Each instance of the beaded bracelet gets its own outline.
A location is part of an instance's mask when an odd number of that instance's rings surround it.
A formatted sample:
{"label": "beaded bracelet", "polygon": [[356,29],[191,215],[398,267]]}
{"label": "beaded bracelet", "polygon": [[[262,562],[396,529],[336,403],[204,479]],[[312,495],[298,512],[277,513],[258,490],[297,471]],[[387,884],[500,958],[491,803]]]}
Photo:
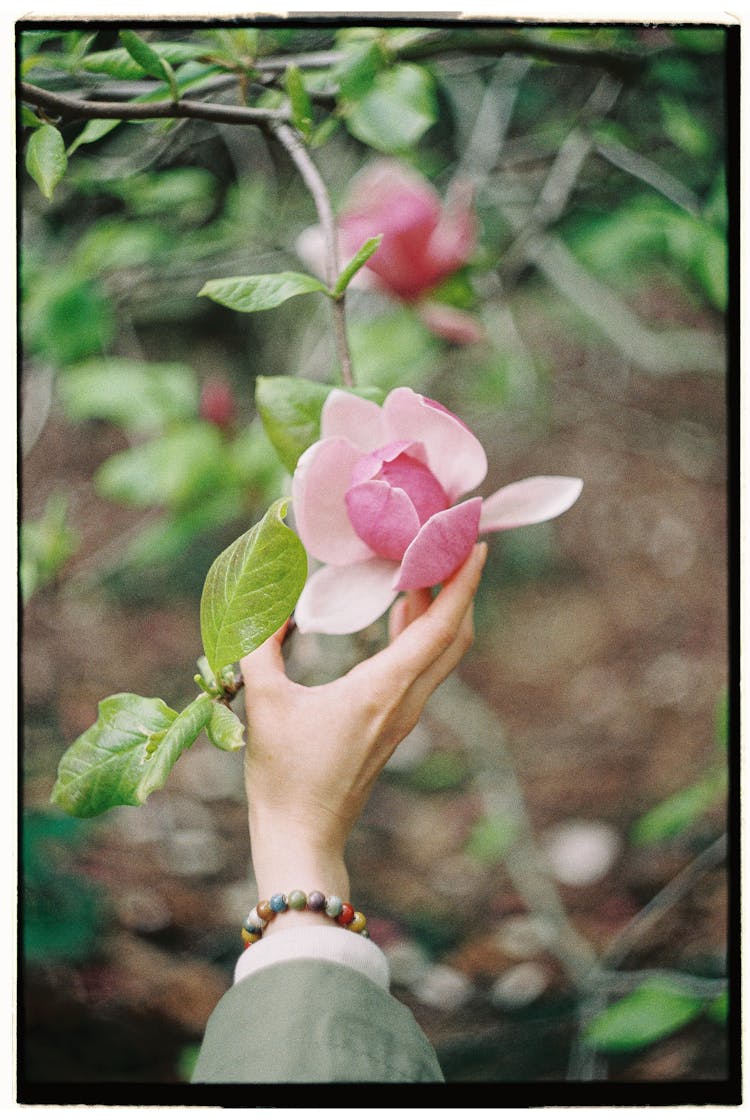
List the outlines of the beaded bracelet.
{"label": "beaded bracelet", "polygon": [[300,890],[294,890],[286,894],[274,894],[267,900],[262,900],[251,910],[242,926],[241,934],[245,950],[261,939],[265,928],[277,915],[288,910],[324,913],[333,919],[342,927],[366,938],[370,936],[365,915],[355,910],[349,902],[342,901],[339,897],[332,895],[327,898],[321,891],[313,891],[309,895]]}

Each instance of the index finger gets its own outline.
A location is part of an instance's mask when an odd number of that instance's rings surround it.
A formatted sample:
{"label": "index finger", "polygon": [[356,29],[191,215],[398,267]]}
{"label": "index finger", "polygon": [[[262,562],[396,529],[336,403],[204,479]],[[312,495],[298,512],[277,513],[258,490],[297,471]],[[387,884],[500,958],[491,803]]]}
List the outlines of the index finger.
{"label": "index finger", "polygon": [[424,672],[446,652],[455,639],[478,587],[487,552],[487,544],[476,544],[463,566],[446,583],[426,611],[403,629],[389,646],[375,655],[366,662],[369,672],[380,672],[396,678],[408,678],[409,684]]}

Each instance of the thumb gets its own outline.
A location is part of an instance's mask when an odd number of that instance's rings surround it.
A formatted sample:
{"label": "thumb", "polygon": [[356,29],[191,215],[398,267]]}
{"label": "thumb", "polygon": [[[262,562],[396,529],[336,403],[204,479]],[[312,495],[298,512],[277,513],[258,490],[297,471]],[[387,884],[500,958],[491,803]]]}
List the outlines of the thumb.
{"label": "thumb", "polygon": [[255,687],[266,685],[280,678],[286,679],[286,671],[282,648],[289,624],[288,619],[274,634],[253,651],[243,657],[240,661],[240,666],[245,686],[246,696],[250,694]]}

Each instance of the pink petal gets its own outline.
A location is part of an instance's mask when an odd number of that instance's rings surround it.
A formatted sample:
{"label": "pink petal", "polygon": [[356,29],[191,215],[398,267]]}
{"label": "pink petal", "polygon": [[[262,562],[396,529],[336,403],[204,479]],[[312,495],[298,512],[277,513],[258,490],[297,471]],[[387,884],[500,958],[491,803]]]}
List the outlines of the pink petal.
{"label": "pink petal", "polygon": [[413,457],[418,459],[426,465],[426,454],[422,445],[408,440],[390,442],[363,456],[358,462],[352,474],[352,484],[368,481],[374,478],[378,475],[385,464],[391,462],[403,453],[408,451]]}
{"label": "pink petal", "polygon": [[486,339],[486,333],[480,321],[473,315],[454,307],[436,302],[430,301],[419,304],[419,316],[427,327],[435,334],[455,344],[466,345],[481,342]]}
{"label": "pink petal", "polygon": [[376,554],[391,560],[400,561],[405,551],[420,529],[420,521],[412,502],[403,489],[392,487],[387,481],[373,480],[352,486],[346,494],[346,503],[351,523],[357,533]]}
{"label": "pink petal", "polygon": [[355,176],[351,184],[344,212],[347,216],[360,212],[388,215],[399,199],[405,197],[417,200],[421,211],[430,214],[434,224],[438,221],[440,213],[440,197],[427,179],[396,160],[377,159]]}
{"label": "pink petal", "polygon": [[447,579],[467,558],[477,538],[482,499],[477,497],[434,515],[422,528],[405,553],[395,586],[398,591],[433,586]]}
{"label": "pink petal", "polygon": [[298,461],[292,484],[292,501],[296,529],[307,551],[320,561],[342,564],[354,563],[372,557],[372,552],[357,535],[350,523],[345,501],[345,492],[349,489],[352,469],[361,456],[361,451],[348,440],[340,437],[320,440],[307,449]]}
{"label": "pink petal", "polygon": [[483,501],[479,532],[506,530],[551,519],[566,511],[577,500],[583,485],[582,479],[560,476],[536,476],[505,486]]}
{"label": "pink petal", "polygon": [[476,241],[477,224],[473,204],[474,189],[471,183],[464,182],[459,184],[454,183],[450,194],[446,201],[440,220],[430,239],[428,251],[435,268],[445,275],[449,275],[465,264],[473,252]]}
{"label": "pink petal", "polygon": [[295,620],[300,631],[339,635],[353,633],[371,624],[386,611],[397,595],[392,583],[399,566],[395,562],[376,558],[348,566],[325,566],[314,573],[305,586],[295,609]]}
{"label": "pink petal", "polygon": [[335,388],[326,399],[321,414],[321,438],[338,437],[346,438],[363,451],[368,452],[383,445],[387,440],[383,410],[379,405],[349,392]]}
{"label": "pink petal", "polygon": [[478,486],[486,475],[487,459],[482,445],[464,424],[446,409],[434,406],[428,399],[403,386],[393,390],[387,397],[383,407],[390,439],[409,439],[422,442],[426,448],[428,465],[442,486],[451,502]]}

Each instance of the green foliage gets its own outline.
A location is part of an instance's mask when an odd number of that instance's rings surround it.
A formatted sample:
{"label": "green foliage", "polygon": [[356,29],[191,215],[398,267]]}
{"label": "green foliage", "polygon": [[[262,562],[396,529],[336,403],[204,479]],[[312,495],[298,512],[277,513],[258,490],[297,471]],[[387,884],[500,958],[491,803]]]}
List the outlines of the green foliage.
{"label": "green foliage", "polygon": [[241,720],[227,707],[222,702],[213,705],[209,722],[206,728],[207,735],[212,744],[219,749],[232,752],[240,749],[244,744],[244,727]]}
{"label": "green foliage", "polygon": [[304,549],[299,539],[282,521],[288,502],[283,499],[274,503],[261,521],[236,541],[214,561],[206,578],[200,607],[201,633],[205,656],[215,675],[219,675],[222,669],[253,650],[274,633],[291,614],[307,578],[307,561]]}
{"label": "green foliage", "polygon": [[57,779],[50,800],[72,815],[84,817],[93,816],[119,804],[138,805],[144,799],[138,795],[138,787],[148,767],[154,765],[155,753],[178,714],[157,698],[147,699],[128,692],[108,697],[99,704],[97,721],[68,748],[60,762]]}
{"label": "green foliage", "polygon": [[595,1049],[610,1053],[626,1052],[639,1049],[672,1034],[698,1017],[704,1009],[705,1001],[701,998],[688,994],[682,989],[665,981],[652,980],[645,983],[609,1007],[590,1023],[584,1034],[586,1042]]}
{"label": "green foliage", "polygon": [[722,798],[726,795],[727,781],[726,769],[722,766],[711,770],[694,784],[672,795],[653,808],[636,822],[631,832],[631,841],[638,846],[671,840],[685,832]]}
{"label": "green foliage", "polygon": [[64,143],[60,130],[49,124],[42,124],[29,138],[26,155],[26,168],[47,200],[51,200],[55,189],[62,178],[67,167],[67,157]]}
{"label": "green foliage", "polygon": [[491,865],[501,861],[510,849],[518,834],[518,822],[515,816],[509,812],[489,814],[477,821],[471,832],[465,848],[466,853],[481,863]]}
{"label": "green foliage", "polygon": [[190,368],[179,363],[146,363],[132,359],[111,357],[104,359],[91,359],[67,371],[58,381],[58,391],[68,416],[75,421],[102,419],[118,425],[135,434],[160,432],[171,423],[195,416],[198,406],[198,386],[196,376]]}
{"label": "green foliage", "polygon": [[26,604],[36,590],[53,581],[78,547],[78,534],[67,524],[68,500],[63,494],[55,493],[48,498],[42,516],[36,520],[27,520],[22,523],[20,533],[20,581],[23,599]]}
{"label": "green foliage", "polygon": [[84,837],[79,822],[68,817],[46,812],[30,811],[24,813],[22,834],[23,898],[23,919],[22,926],[24,959],[31,963],[49,964],[59,960],[74,963],[88,958],[97,947],[105,931],[107,904],[102,890],[89,879],[71,869],[72,860]]}
{"label": "green foliage", "polygon": [[[123,47],[89,54],[81,61],[81,68],[89,73],[104,74],[116,80],[135,80],[142,77],[146,68],[127,48]],[[165,41],[142,44],[148,48],[150,58],[154,55],[161,63],[166,62],[173,67],[192,60],[203,58],[206,53],[206,45],[201,43],[186,43]],[[133,32],[125,32],[126,35],[138,38]],[[151,76],[162,77],[163,72]]]}
{"label": "green foliage", "polygon": [[216,427],[204,421],[197,420],[149,441],[112,455],[96,472],[94,478],[96,489],[103,497],[135,507],[167,506],[177,508],[195,504],[222,485],[222,436]]}
{"label": "green foliage", "polygon": [[225,278],[208,281],[199,292],[198,296],[207,296],[216,302],[233,310],[245,313],[260,311],[275,308],[293,297],[314,292],[327,292],[327,287],[323,282],[309,275],[295,272],[281,272],[276,274]]}
{"label": "green foliage", "polygon": [[[463,785],[469,774],[469,770],[466,757],[455,751],[433,751],[418,763],[403,774],[403,781],[412,788],[425,792],[435,792],[454,789]],[[399,771],[398,778],[402,776]]]}
{"label": "green foliage", "polygon": [[351,319],[349,327],[349,341],[353,364],[362,383],[380,388],[386,392],[400,385],[417,387],[436,366],[440,350],[434,335],[425,327],[410,308],[402,307],[381,315]]}
{"label": "green foliage", "polygon": [[419,66],[404,64],[377,73],[361,99],[354,101],[350,107],[344,109],[346,126],[357,139],[378,151],[388,154],[404,153],[417,144],[437,119],[437,105],[433,80],[428,71]]}
{"label": "green foliage", "polygon": [[355,255],[342,270],[332,290],[333,298],[339,298],[344,294],[348,285],[356,274],[366,263],[378,249],[382,241],[382,234],[367,240]]}
{"label": "green foliage", "polygon": [[314,121],[313,106],[304,84],[302,76],[297,66],[287,66],[285,77],[285,84],[291,107],[293,124],[303,136],[309,139],[313,130]]}

